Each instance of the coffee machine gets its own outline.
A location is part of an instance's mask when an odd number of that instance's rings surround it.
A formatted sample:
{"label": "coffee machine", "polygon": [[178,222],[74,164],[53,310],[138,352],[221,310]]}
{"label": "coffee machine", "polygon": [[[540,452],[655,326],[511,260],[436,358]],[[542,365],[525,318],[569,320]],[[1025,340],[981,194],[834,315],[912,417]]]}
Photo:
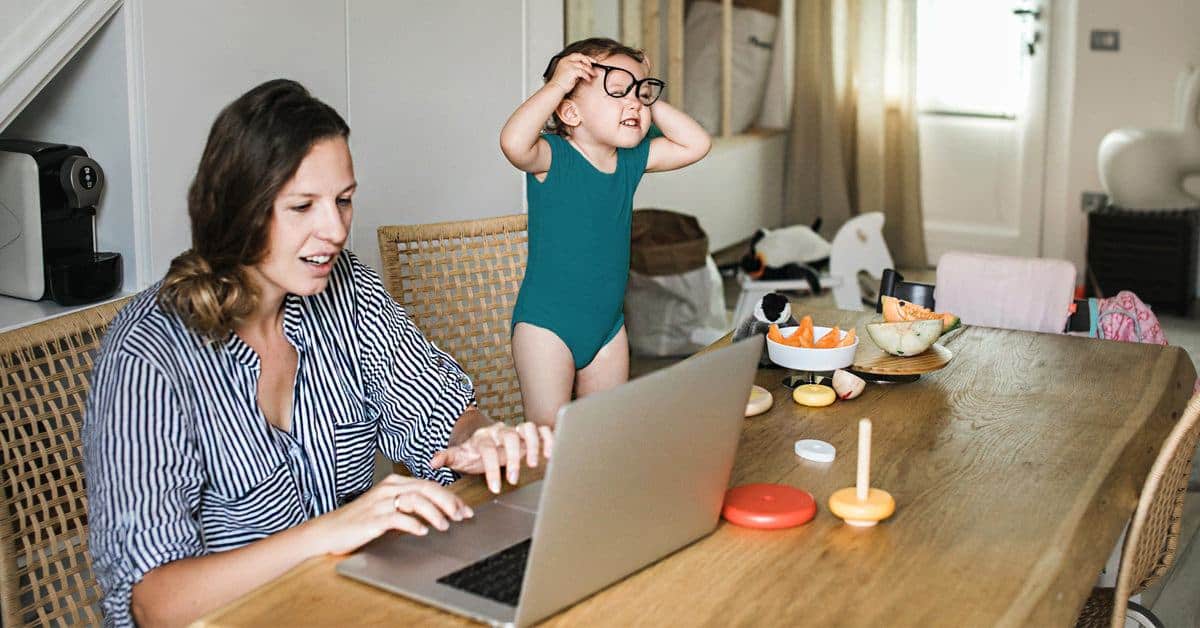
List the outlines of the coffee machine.
{"label": "coffee machine", "polygon": [[104,185],[104,174],[98,163],[89,157],[84,149],[77,146],[21,140],[0,140],[0,294],[31,300],[51,299],[61,305],[76,305],[98,301],[113,295],[120,289],[123,271],[120,253],[96,251],[94,217]]}

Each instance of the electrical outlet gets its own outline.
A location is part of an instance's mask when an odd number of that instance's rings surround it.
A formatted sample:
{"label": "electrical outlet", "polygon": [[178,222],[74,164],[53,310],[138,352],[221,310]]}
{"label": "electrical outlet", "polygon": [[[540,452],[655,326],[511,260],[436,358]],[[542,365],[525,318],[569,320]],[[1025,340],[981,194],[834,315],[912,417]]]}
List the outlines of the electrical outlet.
{"label": "electrical outlet", "polygon": [[1081,196],[1081,210],[1085,213],[1097,211],[1103,208],[1107,205],[1108,199],[1107,194],[1101,192],[1089,191],[1084,191]]}
{"label": "electrical outlet", "polygon": [[1115,30],[1090,30],[1090,49],[1100,51],[1118,51],[1120,46],[1119,43],[1119,31]]}

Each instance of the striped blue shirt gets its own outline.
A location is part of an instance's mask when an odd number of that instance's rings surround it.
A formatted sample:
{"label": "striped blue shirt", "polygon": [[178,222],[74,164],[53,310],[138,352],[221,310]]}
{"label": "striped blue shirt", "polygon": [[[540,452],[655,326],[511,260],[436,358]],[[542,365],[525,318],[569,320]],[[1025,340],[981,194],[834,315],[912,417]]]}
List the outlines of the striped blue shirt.
{"label": "striped blue shirt", "polygon": [[154,568],[179,559],[234,549],[337,508],[372,487],[374,453],[377,448],[419,476],[448,484],[457,477],[449,469],[430,469],[430,456],[446,447],[455,421],[474,401],[472,384],[455,360],[427,341],[383,287],[376,273],[344,251],[333,267],[328,287],[317,296],[285,298],[283,330],[298,355],[290,432],[270,426],[256,402],[260,363],[256,352],[233,334],[222,344],[207,343],[156,303],[157,284],[138,296],[113,320],[97,360],[83,430],[91,548],[94,569],[105,594],[102,603],[108,625],[131,625],[130,604],[132,586]]}

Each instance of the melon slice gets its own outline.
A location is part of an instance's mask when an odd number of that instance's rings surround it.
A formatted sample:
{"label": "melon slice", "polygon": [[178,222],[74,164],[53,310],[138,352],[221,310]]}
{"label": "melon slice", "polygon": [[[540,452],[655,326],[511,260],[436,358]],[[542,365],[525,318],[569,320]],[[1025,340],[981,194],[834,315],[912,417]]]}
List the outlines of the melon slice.
{"label": "melon slice", "polygon": [[959,317],[951,313],[935,312],[916,304],[885,295],[881,299],[883,317],[886,322],[898,322],[918,320],[938,320],[942,322],[942,334],[959,327],[961,323]]}
{"label": "melon slice", "polygon": [[913,321],[872,323],[866,324],[866,329],[873,342],[882,350],[892,355],[906,357],[917,355],[928,349],[942,335],[942,322],[939,318]]}

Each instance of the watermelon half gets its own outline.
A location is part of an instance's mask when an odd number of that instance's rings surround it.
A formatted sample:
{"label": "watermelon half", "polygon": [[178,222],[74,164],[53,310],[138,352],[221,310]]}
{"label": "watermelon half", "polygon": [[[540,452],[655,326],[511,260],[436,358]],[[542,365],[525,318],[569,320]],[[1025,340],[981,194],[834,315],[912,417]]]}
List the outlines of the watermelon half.
{"label": "watermelon half", "polygon": [[901,322],[880,322],[867,324],[866,329],[873,342],[882,350],[892,355],[906,357],[917,355],[928,349],[942,334],[942,321],[938,319],[927,319]]}

